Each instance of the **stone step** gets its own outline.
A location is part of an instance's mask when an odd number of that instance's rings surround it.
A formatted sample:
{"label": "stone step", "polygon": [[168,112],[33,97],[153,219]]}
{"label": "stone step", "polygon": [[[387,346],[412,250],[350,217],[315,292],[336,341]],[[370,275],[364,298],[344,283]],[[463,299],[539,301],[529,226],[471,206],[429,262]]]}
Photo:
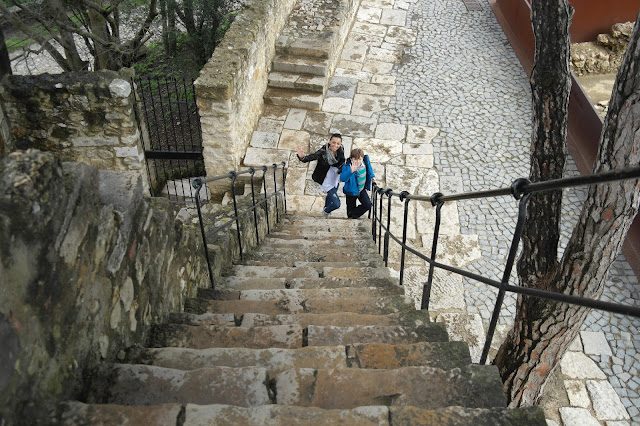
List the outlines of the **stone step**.
{"label": "stone step", "polygon": [[63,403],[60,410],[62,414],[58,423],[66,425],[125,425],[167,425],[172,424],[199,425],[210,424],[213,418],[216,424],[231,424],[235,425],[266,424],[273,426],[286,426],[296,424],[311,424],[319,426],[329,426],[338,424],[383,426],[398,425],[415,425],[419,424],[468,426],[487,425],[524,426],[546,426],[544,411],[539,407],[530,407],[510,409],[496,408],[481,409],[455,406],[433,410],[428,410],[411,406],[366,406],[343,410],[281,405],[264,405],[256,407],[241,407],[234,405],[215,404],[207,405],[186,404],[183,409],[182,404],[167,404],[136,407],[108,404],[89,404],[74,401]]}
{"label": "stone step", "polygon": [[278,229],[286,230],[291,229],[292,226],[296,228],[303,227],[314,229],[315,228],[328,226],[330,227],[344,229],[344,228],[355,229],[371,230],[371,220],[364,217],[357,220],[350,219],[343,217],[333,217],[325,218],[319,214],[318,216],[296,215],[291,214],[283,216]]}
{"label": "stone step", "polygon": [[349,326],[345,327],[331,326],[318,326],[312,325],[308,326],[308,334],[307,336],[308,346],[329,346],[362,343],[405,344],[424,342],[444,342],[448,341],[448,335],[444,324],[440,323],[432,323],[414,327],[369,325],[365,326]]}
{"label": "stone step", "polygon": [[300,299],[326,297],[330,298],[353,297],[377,297],[387,295],[404,295],[404,290],[401,286],[389,287],[379,287],[375,286],[367,287],[316,288],[301,289],[297,288],[271,289],[248,289],[244,290],[230,289],[215,290],[202,288],[198,289],[197,297],[200,298],[216,300],[279,300],[285,298],[296,298]]}
{"label": "stone step", "polygon": [[294,252],[287,252],[267,253],[256,250],[245,254],[244,260],[237,264],[245,264],[248,262],[266,262],[270,261],[277,262],[295,262],[299,261],[304,262],[333,262],[356,261],[378,261],[382,263],[382,259],[380,255],[376,253],[369,253],[337,252],[334,250],[329,251],[309,250]]}
{"label": "stone step", "polygon": [[[346,348],[342,346],[304,347],[294,349],[282,348],[215,348],[197,349],[177,347],[147,348],[138,348],[127,355],[126,362],[134,364],[142,364],[182,370],[192,370],[210,367],[261,367],[267,369],[269,374],[274,376],[280,372],[293,368],[347,368]],[[432,351],[438,351],[439,347],[434,342]],[[366,352],[363,348],[356,355]]]}
{"label": "stone step", "polygon": [[176,347],[146,348],[136,348],[129,351],[124,362],[135,364],[141,364],[183,370],[192,370],[209,367],[264,367],[270,376],[292,368],[360,368],[387,369],[411,366],[426,366],[443,369],[461,368],[472,363],[468,348],[464,342],[421,342],[412,344],[402,344],[360,343],[343,346],[311,346],[294,349],[280,348],[255,349],[251,348],[211,348],[199,349]]}
{"label": "stone step", "polygon": [[373,315],[383,315],[405,311],[414,310],[414,302],[402,296],[382,296],[384,297],[368,298],[361,297],[355,298],[345,298],[334,300],[328,300],[324,298],[317,298],[301,300],[265,301],[243,300],[229,300],[187,299],[185,303],[185,312],[197,314],[203,314],[207,312],[240,314],[249,313],[258,313],[272,315],[304,313],[314,313],[321,314],[343,312],[349,312]]}
{"label": "stone step", "polygon": [[291,237],[267,237],[256,251],[264,253],[273,252],[301,251],[313,249],[319,252],[334,252],[338,253],[342,252],[357,253],[377,253],[378,247],[371,239],[334,239],[332,243],[325,240],[317,240],[305,238]]}
{"label": "stone step", "polygon": [[453,405],[477,408],[506,407],[506,398],[503,393],[500,377],[495,366],[468,365],[462,368],[445,370],[429,367],[405,367],[379,370],[371,369],[291,369],[278,374],[275,379],[275,385],[278,404],[337,409],[348,409],[368,405],[413,406],[428,409],[436,409]]}
{"label": "stone step", "polygon": [[308,346],[330,346],[360,343],[406,344],[425,342],[448,341],[447,331],[443,323],[430,323],[416,327],[369,325],[352,325],[343,327],[310,325],[306,328],[298,325],[274,325],[268,326],[234,327],[211,325],[195,325],[168,323],[154,326],[150,335],[149,347],[176,347],[197,349],[212,348],[232,348],[237,347],[261,349],[272,347],[293,349]]}
{"label": "stone step", "polygon": [[324,94],[299,90],[276,88],[267,87],[264,96],[264,102],[268,104],[293,108],[298,108],[318,111],[321,109],[323,101],[323,95]]}
{"label": "stone step", "polygon": [[424,311],[413,310],[383,315],[360,314],[349,312],[340,312],[324,314],[314,314],[308,313],[275,315],[271,315],[252,313],[247,313],[241,316],[239,325],[243,327],[277,325],[298,325],[302,327],[307,327],[311,325],[322,326],[336,326],[340,327],[373,325],[382,326],[400,325],[408,327],[416,327],[431,323],[428,312]]}
{"label": "stone step", "polygon": [[269,378],[266,368],[252,367],[231,368],[225,367],[210,367],[193,370],[180,370],[140,364],[102,364],[93,376],[87,402],[129,405],[151,405],[168,403],[217,404],[225,404],[249,407],[275,403],[274,397],[267,385]]}
{"label": "stone step", "polygon": [[344,278],[338,277],[316,278],[256,278],[236,277],[231,276],[227,277],[222,277],[219,282],[219,289],[226,289],[244,290],[255,289],[272,289],[295,288],[303,289],[320,288],[364,287],[398,287],[398,279],[394,278],[374,278],[364,277]]}
{"label": "stone step", "polygon": [[327,74],[328,61],[324,58],[317,58],[306,56],[301,56],[277,54],[273,60],[273,71],[282,72],[301,74],[307,74],[319,76],[326,76]]}
{"label": "stone step", "polygon": [[165,346],[197,349],[212,348],[230,348],[234,347],[255,348],[300,348],[304,346],[303,335],[304,328],[296,325],[280,325],[256,327],[233,327],[213,325],[194,325],[167,323],[155,325],[152,329],[149,341],[149,347],[165,347]]}
{"label": "stone step", "polygon": [[349,278],[357,277],[386,278],[390,278],[390,270],[385,267],[365,267],[341,266],[337,267],[325,266],[319,263],[318,267],[310,266],[293,267],[279,266],[264,266],[242,265],[234,265],[226,275],[245,278],[309,278],[332,277]]}
{"label": "stone step", "polygon": [[267,241],[278,239],[289,240],[315,240],[322,241],[326,243],[330,243],[334,239],[338,241],[342,240],[363,243],[373,242],[372,238],[367,235],[362,235],[362,232],[355,230],[348,230],[330,231],[321,229],[317,229],[314,231],[303,229],[289,232],[273,231],[266,238]]}
{"label": "stone step", "polygon": [[300,36],[294,37],[281,36],[276,42],[276,53],[281,55],[300,56],[312,57],[325,59],[328,58],[331,48],[330,40],[327,40],[327,36],[322,37],[321,34],[316,34],[312,37],[304,37]]}
{"label": "stone step", "polygon": [[275,260],[271,261],[267,260],[253,260],[247,259],[236,263],[236,265],[255,266],[293,267],[300,267],[309,266],[317,269],[325,267],[349,267],[353,266],[360,267],[371,267],[375,268],[380,267],[384,267],[384,261],[379,256],[375,257],[372,254],[370,259],[354,259],[351,261],[345,261],[344,257],[341,261],[337,260],[325,261],[313,260],[311,261],[291,259]]}
{"label": "stone step", "polygon": [[269,73],[268,80],[268,87],[287,89],[324,94],[328,85],[326,77],[322,76],[283,72],[274,71]]}

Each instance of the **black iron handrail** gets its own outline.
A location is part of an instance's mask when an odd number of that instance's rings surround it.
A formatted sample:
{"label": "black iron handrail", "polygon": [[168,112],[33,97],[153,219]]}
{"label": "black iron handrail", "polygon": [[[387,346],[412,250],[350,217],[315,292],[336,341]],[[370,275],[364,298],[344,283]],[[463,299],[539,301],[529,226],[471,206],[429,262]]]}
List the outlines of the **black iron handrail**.
{"label": "black iron handrail", "polygon": [[[509,280],[515,259],[526,216],[526,205],[532,193],[607,182],[640,178],[640,167],[626,169],[532,183],[527,179],[516,179],[510,187],[491,190],[449,195],[435,193],[430,196],[413,195],[405,191],[397,193],[390,189],[383,189],[373,184],[372,239],[378,242],[378,252],[382,251],[381,238],[384,229],[384,245],[383,258],[386,266],[388,265],[389,249],[389,239],[393,240],[401,246],[400,273],[400,285],[403,285],[405,256],[407,251],[430,264],[427,280],[423,286],[421,309],[428,309],[430,299],[434,268],[437,267],[494,287],[499,290],[480,361],[480,365],[486,362],[506,291],[510,292],[567,303],[640,318],[640,307],[604,301],[583,297],[509,284]],[[459,268],[436,262],[437,247],[441,217],[441,209],[445,202],[502,196],[512,196],[519,201],[517,221],[501,281],[494,280]],[[435,208],[436,218],[430,257],[426,256],[406,244],[406,239],[408,216],[408,205],[410,200],[430,202]],[[392,197],[398,197],[404,204],[403,232],[401,240],[390,232],[391,202]],[[383,195],[388,198],[386,225],[383,225]]]}
{"label": "black iron handrail", "polygon": [[[267,229],[267,233],[270,233],[269,217],[269,208],[268,201],[271,196],[275,195],[276,224],[280,220],[278,208],[278,202],[277,169],[282,165],[282,189],[284,204],[283,208],[285,213],[287,208],[286,201],[286,164],[284,161],[279,164],[273,163],[271,167],[273,171],[274,192],[270,195],[267,190],[266,176],[269,166],[263,165],[261,168],[263,173],[262,177],[264,193],[264,198],[256,202],[254,183],[254,177],[256,169],[252,167],[246,170],[238,172],[231,171],[225,175],[221,175],[209,178],[203,178],[197,177],[192,180],[192,186],[196,189],[195,196],[197,210],[204,247],[205,255],[212,289],[215,288],[214,278],[207,246],[207,234],[211,236],[224,229],[231,227],[235,221],[238,240],[240,258],[242,261],[243,253],[240,219],[253,211],[253,214],[256,237],[256,244],[259,244],[259,233],[257,213],[257,208],[265,204]],[[223,180],[225,179],[231,179],[231,191],[233,202],[234,212],[234,216],[221,225],[215,227],[206,232],[202,215],[200,197],[200,191],[206,183]],[[238,210],[235,187],[237,176],[251,174],[251,196],[252,202],[250,207],[239,213]]]}

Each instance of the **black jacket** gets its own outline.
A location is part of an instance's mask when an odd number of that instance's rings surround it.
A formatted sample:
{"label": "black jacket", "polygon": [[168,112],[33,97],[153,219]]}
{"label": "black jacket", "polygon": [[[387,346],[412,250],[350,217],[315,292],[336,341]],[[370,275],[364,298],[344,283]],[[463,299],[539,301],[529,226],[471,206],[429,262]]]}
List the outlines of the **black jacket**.
{"label": "black jacket", "polygon": [[[322,184],[329,169],[331,167],[326,160],[326,153],[328,148],[328,144],[326,144],[314,153],[307,155],[303,158],[298,157],[300,161],[305,163],[317,160],[318,162],[312,175],[312,179],[319,184]],[[340,169],[345,163],[344,149],[341,145],[336,154],[337,162],[331,166],[339,168]]]}

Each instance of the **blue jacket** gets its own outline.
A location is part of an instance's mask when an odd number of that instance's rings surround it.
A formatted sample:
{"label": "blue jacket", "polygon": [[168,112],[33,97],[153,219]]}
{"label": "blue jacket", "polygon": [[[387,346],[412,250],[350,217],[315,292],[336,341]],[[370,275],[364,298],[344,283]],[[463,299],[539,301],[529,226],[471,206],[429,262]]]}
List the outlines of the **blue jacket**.
{"label": "blue jacket", "polygon": [[[346,162],[341,171],[340,180],[345,183],[342,191],[347,195],[354,196],[359,196],[356,174],[351,172],[351,157]],[[372,178],[375,177],[368,155],[364,155],[364,161],[366,172],[365,189],[370,191]]]}

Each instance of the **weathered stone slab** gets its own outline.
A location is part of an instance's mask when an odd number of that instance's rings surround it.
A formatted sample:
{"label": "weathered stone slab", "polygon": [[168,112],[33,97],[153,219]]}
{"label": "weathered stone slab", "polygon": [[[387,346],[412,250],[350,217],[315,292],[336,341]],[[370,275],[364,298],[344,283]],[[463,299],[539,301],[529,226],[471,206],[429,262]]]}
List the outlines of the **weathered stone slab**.
{"label": "weathered stone slab", "polygon": [[[476,363],[479,362],[485,341],[486,334],[483,326],[482,317],[478,314],[473,314],[445,312],[446,313],[440,313],[436,316],[435,321],[442,322],[446,325],[450,340],[455,341],[465,342],[469,345],[469,349],[472,361]],[[494,338],[494,342],[498,341],[498,345],[500,340]]]}
{"label": "weathered stone slab", "polygon": [[262,117],[265,118],[282,121],[286,120],[289,110],[289,108],[281,106],[273,105],[268,105],[268,104],[264,106]]}
{"label": "weathered stone slab", "polygon": [[430,323],[427,315],[417,315],[410,311],[405,312],[395,313],[385,315],[365,314],[361,314],[350,312],[340,312],[320,314],[303,313],[287,315],[269,315],[248,313],[244,315],[241,327],[276,325],[298,325],[302,327],[307,327],[311,325],[318,326],[334,326],[339,327],[362,326],[386,326],[403,325],[413,328]]}
{"label": "weathered stone slab", "polygon": [[606,376],[600,369],[595,362],[582,353],[578,352],[566,352],[560,363],[563,374],[569,378],[576,379],[598,379],[605,380]]}
{"label": "weathered stone slab", "polygon": [[308,325],[308,342],[309,346],[323,346],[344,345],[358,343],[364,343],[407,344],[423,342],[448,341],[448,337],[444,325],[440,324],[433,323],[416,327],[371,325],[338,327],[340,326],[328,326]]}
{"label": "weathered stone slab", "polygon": [[360,33],[356,32],[351,34],[349,38],[349,42],[353,45],[357,45],[364,44],[370,46],[380,47],[384,39],[383,37],[378,35],[367,33]]}
{"label": "weathered stone slab", "polygon": [[410,155],[405,157],[405,161],[404,165],[408,167],[416,167],[425,168],[429,169],[434,167],[434,155]]}
{"label": "weathered stone slab", "polygon": [[384,41],[389,43],[398,44],[406,46],[411,46],[415,44],[417,34],[414,30],[407,28],[403,26],[390,26],[387,31]]}
{"label": "weathered stone slab", "polygon": [[356,79],[345,77],[338,77],[334,76],[331,80],[330,84],[327,91],[327,97],[336,97],[341,98],[352,99],[355,94],[355,90],[358,83]]}
{"label": "weathered stone slab", "polygon": [[568,426],[598,426],[602,424],[598,420],[594,418],[588,410],[583,408],[565,407],[560,407],[559,410],[563,425]]}
{"label": "weathered stone slab", "polygon": [[[376,129],[375,134],[375,138],[378,139],[396,141],[401,141],[405,139],[406,134],[407,130],[407,126],[403,124],[391,123],[379,123]],[[362,83],[358,87],[359,89],[368,84]],[[377,87],[380,85],[370,85],[369,86]]]}
{"label": "weathered stone slab", "polygon": [[420,144],[421,143],[431,143],[433,139],[438,133],[440,129],[421,126],[409,125],[407,133],[407,142],[410,143]]}
{"label": "weathered stone slab", "polygon": [[266,117],[262,117],[258,122],[257,130],[262,132],[275,133],[279,134],[282,130],[283,126],[283,122],[280,120],[276,120]]}
{"label": "weathered stone slab", "polygon": [[594,411],[597,419],[601,421],[609,420],[629,420],[630,416],[625,408],[616,392],[610,383],[606,380],[597,381],[593,380],[587,380],[586,386],[592,401]]}
{"label": "weathered stone slab", "polygon": [[382,10],[382,12],[380,20],[380,24],[404,27],[406,22],[406,16],[407,12],[400,10],[386,8]]}
{"label": "weathered stone slab", "polygon": [[290,150],[295,151],[298,146],[306,147],[309,143],[310,137],[309,133],[305,131],[285,129],[283,129],[279,139],[278,148],[282,150]]}
{"label": "weathered stone slab", "polygon": [[[355,137],[353,144],[353,148],[361,148],[370,158],[371,162],[386,163],[392,158],[401,154],[402,152],[402,143],[398,140],[388,140],[376,138],[359,138]],[[374,173],[378,172],[374,167]]]}
{"label": "weathered stone slab", "polygon": [[427,410],[412,406],[402,407],[394,406],[389,408],[391,424],[410,425],[505,425],[532,425],[547,426],[543,410],[539,407],[529,407],[513,409],[492,408],[484,409],[465,408],[460,406],[450,407],[434,410]]}
{"label": "weathered stone slab", "polygon": [[351,111],[353,100],[339,97],[327,97],[324,101],[322,107],[323,112],[338,114],[349,114]]}
{"label": "weathered stone slab", "polygon": [[[370,82],[373,73],[362,71],[364,70],[353,69],[337,68],[335,72],[335,76],[340,76],[354,78],[360,81],[366,82]],[[361,68],[365,67],[362,63]]]}
{"label": "weathered stone slab", "polygon": [[584,382],[579,380],[564,380],[564,386],[571,406],[576,407],[589,408],[591,402],[589,398],[589,394],[587,393],[586,386]]}
{"label": "weathered stone slab", "polygon": [[243,163],[246,166],[260,167],[264,165],[269,165],[276,163],[287,162],[289,159],[290,151],[286,150],[272,149],[265,149],[252,147],[248,147],[246,152]]}
{"label": "weathered stone slab", "polygon": [[287,172],[286,187],[287,195],[291,195],[296,194],[302,195],[304,192],[304,186],[306,179],[306,169],[289,168]]}
{"label": "weathered stone slab", "polygon": [[280,135],[279,133],[271,132],[258,131],[254,131],[250,143],[250,147],[261,148],[268,148],[273,149],[277,148],[278,142]]}
{"label": "weathered stone slab", "polygon": [[349,61],[363,63],[366,57],[367,52],[370,47],[365,44],[357,44],[352,42],[345,44],[343,49],[341,59]]}
{"label": "weathered stone slab", "polygon": [[[461,276],[435,267],[433,280],[431,284],[431,293],[429,309],[435,312],[448,310],[463,311],[466,307],[464,295],[464,286]],[[403,279],[403,286],[405,287],[407,296],[411,297],[415,302],[416,309],[420,309],[424,285],[428,280],[429,266],[410,266],[405,268]]]}
{"label": "weathered stone slab", "polygon": [[390,101],[390,97],[384,96],[365,95],[361,94],[356,94],[353,99],[352,114],[358,116],[371,117],[375,113],[387,109]]}
{"label": "weathered stone slab", "polygon": [[286,129],[301,130],[304,121],[306,117],[306,110],[302,109],[292,108],[287,116],[287,118],[283,126]]}
{"label": "weathered stone slab", "polygon": [[378,7],[365,7],[361,6],[359,9],[356,17],[358,21],[362,21],[375,24],[380,24],[380,19],[382,15],[382,10]]}
{"label": "weathered stone slab", "polygon": [[[460,228],[458,211],[456,202],[448,202],[442,205],[440,212],[441,216],[439,231],[439,235],[456,235],[460,233]],[[417,207],[417,218],[419,225],[419,232],[424,233],[433,233],[435,228],[436,216],[436,207],[432,206],[430,202],[416,201]],[[427,189],[432,191],[432,193],[438,192],[435,186],[437,177],[435,173],[430,174],[432,178]]]}
{"label": "weathered stone slab", "polygon": [[315,278],[319,277],[318,272],[313,268],[308,267],[304,268],[282,267],[250,266],[234,265],[230,274],[237,277],[254,278],[275,278],[279,277],[292,278],[302,277]]}
{"label": "weathered stone slab", "polygon": [[242,327],[214,326],[193,326],[181,324],[165,324],[155,326],[150,342],[150,347],[161,347],[166,346],[197,349],[217,347],[270,348],[297,348],[302,347],[302,328],[295,325],[282,325],[246,328]]}
{"label": "weathered stone slab", "polygon": [[395,96],[396,90],[396,84],[384,84],[366,83],[362,82],[358,85],[357,92],[361,94],[391,96]]}
{"label": "weathered stone slab", "polygon": [[182,404],[167,404],[148,406],[139,406],[131,407],[123,405],[105,404],[87,404],[75,401],[63,402],[61,410],[63,412],[61,416],[62,424],[69,425],[114,425],[118,424],[122,425],[127,424],[133,425],[140,424],[177,424],[182,408]]}
{"label": "weathered stone slab", "polygon": [[389,425],[388,419],[389,409],[385,406],[372,406],[360,407],[350,410],[327,410],[318,408],[275,405],[268,405],[249,408],[227,405],[210,405],[204,406],[187,404],[185,415],[185,425],[211,425],[211,419],[216,419],[216,423],[223,424],[246,425],[250,424],[261,425],[283,426],[299,424],[310,424],[322,426],[328,426],[337,424],[383,426]]}
{"label": "weathered stone slab", "polygon": [[588,355],[605,355],[612,356],[613,354],[605,336],[603,332],[599,332],[581,331],[580,334],[584,349],[584,353]]}
{"label": "weathered stone slab", "polygon": [[[440,235],[438,239],[438,246],[436,256],[436,260],[441,263],[447,264],[456,267],[462,267],[472,262],[481,258],[481,254],[478,243],[478,235],[473,235],[460,234],[456,235]],[[430,249],[432,246],[433,235],[426,234],[422,236],[422,246]]]}
{"label": "weathered stone slab", "polygon": [[376,119],[351,115],[338,114],[334,116],[331,126],[330,133],[339,133],[354,137],[373,137],[377,123]]}
{"label": "weathered stone slab", "polygon": [[393,61],[384,61],[377,59],[368,58],[366,59],[361,71],[373,74],[387,74],[391,72],[393,68]]}
{"label": "weathered stone slab", "polygon": [[379,369],[387,369],[414,366],[424,366],[444,369],[461,368],[471,363],[468,347],[465,342],[450,342],[425,342],[410,344],[401,344],[395,345],[380,343],[359,343],[347,346],[347,355],[349,363],[352,367]]}
{"label": "weathered stone slab", "polygon": [[114,404],[135,405],[150,405],[166,403],[221,404],[232,404],[242,406],[257,406],[271,403],[266,385],[267,377],[267,369],[252,367],[238,368],[215,367],[186,371],[143,365],[118,364],[101,367],[93,389],[108,389],[110,393],[109,402]]}
{"label": "weathered stone slab", "polygon": [[425,144],[403,143],[403,154],[408,156],[417,155],[433,155],[433,146],[430,144]]}
{"label": "weathered stone slab", "polygon": [[309,369],[292,369],[279,374],[276,378],[278,404],[339,408],[349,408],[380,403],[396,406],[405,406],[409,405],[432,409],[463,403],[468,407],[505,407],[506,400],[501,389],[501,383],[495,366],[472,366],[446,371],[428,367],[406,367],[390,370],[352,369],[315,370]]}
{"label": "weathered stone slab", "polygon": [[387,30],[387,26],[361,20],[355,22],[352,29],[352,33],[362,33],[380,37],[385,37]]}
{"label": "weathered stone slab", "polygon": [[316,133],[322,135],[328,135],[330,126],[333,119],[334,115],[329,113],[312,111],[308,111],[305,120],[303,124],[302,129],[307,131],[311,133]]}

